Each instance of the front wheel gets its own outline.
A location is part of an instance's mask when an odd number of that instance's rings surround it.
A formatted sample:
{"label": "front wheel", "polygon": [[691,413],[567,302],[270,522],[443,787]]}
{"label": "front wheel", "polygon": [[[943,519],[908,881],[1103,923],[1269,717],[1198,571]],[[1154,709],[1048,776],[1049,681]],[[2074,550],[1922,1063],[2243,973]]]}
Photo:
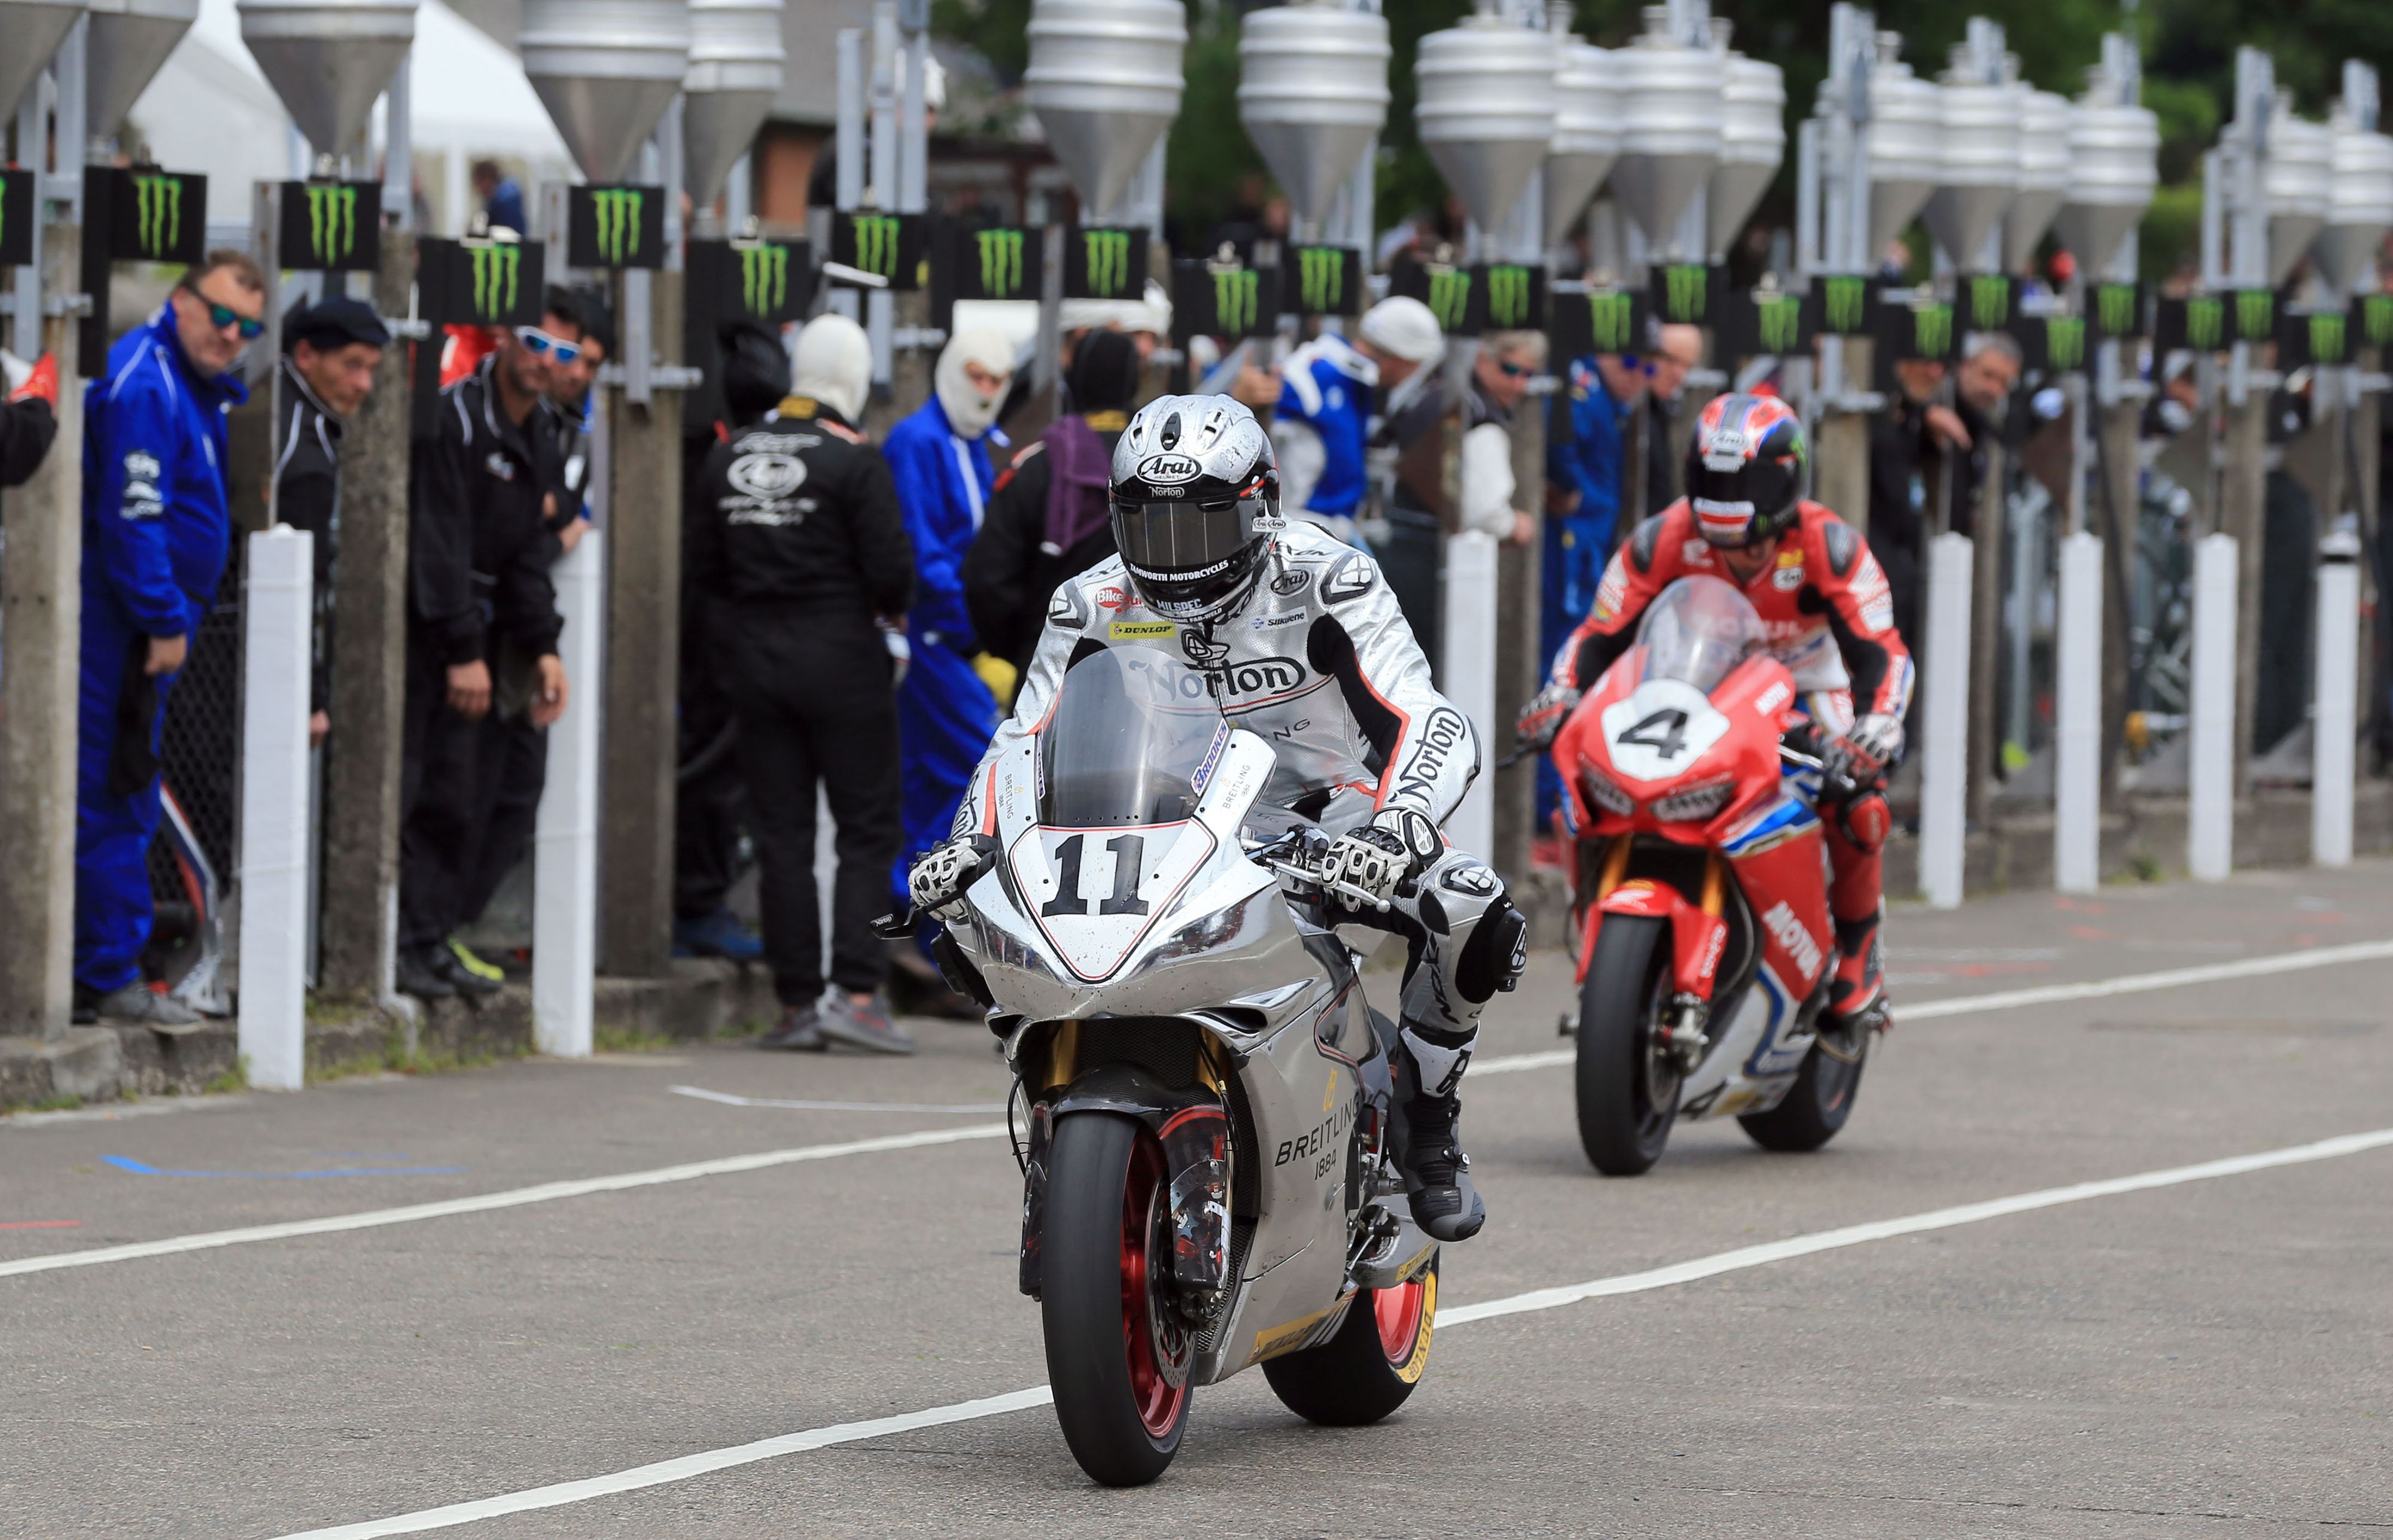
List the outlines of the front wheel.
{"label": "front wheel", "polygon": [[1824,1146],[1846,1124],[1856,1099],[1872,1035],[1867,1027],[1849,1029],[1824,1025],[1783,1102],[1768,1112],[1741,1116],[1738,1120],[1750,1138],[1766,1150],[1805,1154]]}
{"label": "front wheel", "polygon": [[1157,1479],[1174,1457],[1185,1429],[1195,1337],[1171,1299],[1172,1234],[1162,1149],[1153,1133],[1134,1119],[1085,1112],[1061,1119],[1054,1132],[1042,1233],[1042,1320],[1056,1416],[1076,1460],[1092,1479],[1111,1486],[1141,1485]]}
{"label": "front wheel", "polygon": [[1262,1367],[1273,1390],[1289,1410],[1316,1424],[1345,1427],[1371,1425],[1392,1414],[1409,1397],[1424,1371],[1432,1339],[1437,1296],[1437,1260],[1434,1257],[1419,1274],[1395,1288],[1359,1291],[1338,1332],[1326,1343],[1265,1361]]}
{"label": "front wheel", "polygon": [[1649,1170],[1662,1155],[1677,1113],[1682,1077],[1655,1040],[1657,1024],[1669,996],[1668,924],[1658,917],[1605,914],[1582,991],[1576,1057],[1576,1113],[1583,1147],[1597,1169],[1607,1176],[1635,1176]]}

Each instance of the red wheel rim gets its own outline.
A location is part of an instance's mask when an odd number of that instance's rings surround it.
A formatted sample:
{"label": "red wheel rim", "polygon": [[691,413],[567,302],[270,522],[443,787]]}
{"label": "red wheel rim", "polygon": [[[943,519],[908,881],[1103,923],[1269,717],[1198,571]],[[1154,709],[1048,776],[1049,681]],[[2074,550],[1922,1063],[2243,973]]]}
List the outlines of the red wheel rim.
{"label": "red wheel rim", "polygon": [[1419,1334],[1426,1298],[1426,1285],[1423,1278],[1418,1277],[1393,1289],[1380,1289],[1373,1292],[1373,1307],[1383,1354],[1391,1364],[1403,1368],[1412,1359]]}
{"label": "red wheel rim", "polygon": [[1162,1151],[1153,1136],[1143,1131],[1134,1145],[1126,1176],[1122,1220],[1120,1269],[1123,1336],[1131,1390],[1140,1420],[1152,1438],[1166,1438],[1177,1424],[1187,1396],[1193,1342],[1170,1299],[1169,1210],[1163,1188]]}

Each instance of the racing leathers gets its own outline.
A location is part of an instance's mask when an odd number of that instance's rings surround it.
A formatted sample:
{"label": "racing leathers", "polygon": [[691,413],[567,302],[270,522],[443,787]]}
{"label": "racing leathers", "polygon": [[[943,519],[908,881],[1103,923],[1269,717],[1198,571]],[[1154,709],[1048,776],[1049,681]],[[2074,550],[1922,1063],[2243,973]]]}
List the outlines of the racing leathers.
{"label": "racing leathers", "polygon": [[1524,963],[1525,921],[1489,867],[1435,835],[1480,770],[1479,741],[1467,717],[1434,688],[1428,665],[1373,558],[1308,523],[1288,523],[1248,596],[1217,620],[1174,623],[1144,606],[1116,555],[1057,589],[1012,718],[1001,724],[958,816],[957,835],[994,827],[984,803],[996,757],[1034,731],[1053,705],[1067,668],[1103,647],[1153,647],[1172,653],[1208,676],[1229,721],[1271,741],[1278,759],[1262,797],[1349,838],[1398,831],[1426,843],[1393,893],[1391,910],[1338,911],[1340,920],[1390,930],[1408,942],[1400,1030],[1412,1064],[1397,1076],[1412,1108],[1412,1140],[1451,1140],[1455,1090],[1467,1066],[1485,1001],[1516,981]]}
{"label": "racing leathers", "polygon": [[[1832,869],[1830,902],[1840,958],[1828,1009],[1840,1017],[1860,1018],[1881,1008],[1880,917],[1882,849],[1892,821],[1883,793],[1884,773],[1891,767],[1916,678],[1912,659],[1894,623],[1889,581],[1862,536],[1825,506],[1804,500],[1771,558],[1742,589],[1763,622],[1770,650],[1791,672],[1811,730],[1831,763],[1822,820]],[[1641,523],[1610,559],[1590,613],[1556,655],[1546,698],[1559,704],[1588,689],[1633,645],[1645,609],[1672,581],[1693,573],[1734,581],[1719,550],[1706,541],[1685,499]]]}

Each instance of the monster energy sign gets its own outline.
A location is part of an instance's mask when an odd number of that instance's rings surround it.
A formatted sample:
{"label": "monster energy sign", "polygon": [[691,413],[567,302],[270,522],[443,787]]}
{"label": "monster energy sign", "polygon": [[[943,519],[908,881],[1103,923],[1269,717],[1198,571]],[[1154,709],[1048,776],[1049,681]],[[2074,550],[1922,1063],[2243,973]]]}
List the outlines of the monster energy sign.
{"label": "monster energy sign", "polygon": [[1551,352],[1559,359],[1577,359],[1592,354],[1633,353],[1643,349],[1649,312],[1645,294],[1632,290],[1600,289],[1579,294],[1555,294],[1550,304],[1549,333]]}
{"label": "monster energy sign", "polygon": [[33,233],[36,218],[35,210],[34,173],[28,171],[0,170],[0,267],[28,265],[33,259]]}
{"label": "monster energy sign", "polygon": [[2012,281],[2006,275],[1977,275],[1965,280],[1968,302],[1970,328],[1980,331],[2000,330],[2011,324]]}
{"label": "monster energy sign", "polygon": [[1296,310],[1301,316],[1349,314],[1358,305],[1359,295],[1349,298],[1349,274],[1360,276],[1360,253],[1335,246],[1302,246],[1295,249],[1299,284]]}
{"label": "monster energy sign", "polygon": [[1800,347],[1802,302],[1797,295],[1781,294],[1772,296],[1759,296],[1754,300],[1757,336],[1761,353],[1776,355],[1795,352]]}
{"label": "monster energy sign", "polygon": [[187,264],[200,261],[205,249],[206,177],[199,176],[144,169],[93,167],[85,171],[85,208],[101,212],[92,222],[106,227],[98,238],[87,228],[85,251],[98,260]]}
{"label": "monster energy sign", "polygon": [[662,268],[664,255],[664,195],[662,188],[635,186],[574,187],[568,197],[569,262],[572,267],[613,269]]}
{"label": "monster energy sign", "polygon": [[848,265],[895,281],[899,268],[901,226],[898,216],[874,214],[857,214],[848,216],[847,221],[852,235],[854,261]]}
{"label": "monster energy sign", "polygon": [[2140,320],[2140,291],[2135,283],[2107,282],[2095,286],[2094,317],[2102,337],[2120,338],[2138,334]]}
{"label": "monster energy sign", "polygon": [[1839,275],[1824,278],[1821,284],[1823,298],[1822,321],[1824,330],[1836,334],[1850,334],[1863,330],[1867,318],[1867,279],[1858,276]]}
{"label": "monster energy sign", "polygon": [[2236,340],[2246,342],[2271,341],[2274,317],[2274,294],[2267,289],[2246,289],[2238,291],[2234,295],[2236,310]]}
{"label": "monster energy sign", "polygon": [[2046,364],[2051,371],[2061,372],[2076,372],[2084,367],[2086,353],[2086,323],[2081,317],[2053,315],[2046,317]]}
{"label": "monster energy sign", "polygon": [[1130,282],[1130,231],[1118,228],[1099,228],[1081,231],[1087,285],[1093,294],[1110,297],[1126,292]]}
{"label": "monster energy sign", "polygon": [[2354,307],[2356,314],[2355,325],[2361,344],[2381,348],[2393,341],[2393,294],[2373,294],[2359,298]]}
{"label": "monster energy sign", "polygon": [[510,243],[477,245],[469,248],[473,274],[472,303],[474,314],[494,323],[504,315],[516,309],[520,302],[521,257],[520,245]]}
{"label": "monster energy sign", "polygon": [[371,271],[378,265],[382,187],[373,182],[294,182],[281,183],[279,253],[281,268],[297,271]]}
{"label": "monster energy sign", "polygon": [[1663,268],[1661,274],[1661,307],[1664,320],[1669,323],[1707,324],[1710,319],[1708,302],[1709,294],[1708,269],[1700,264],[1671,264]]}
{"label": "monster energy sign", "polygon": [[1428,268],[1428,305],[1442,328],[1449,333],[1462,332],[1471,290],[1472,275],[1470,268],[1437,266]]}
{"label": "monster energy sign", "polygon": [[2315,364],[2336,365],[2347,361],[2347,316],[2341,311],[2313,312],[2306,318],[2310,361]]}
{"label": "monster energy sign", "polygon": [[1624,353],[1636,349],[1639,338],[1634,323],[1636,317],[1635,296],[1625,291],[1606,294],[1589,294],[1588,299],[1592,347],[1594,351],[1605,353]]}
{"label": "monster energy sign", "polygon": [[788,304],[790,247],[776,243],[762,243],[736,249],[739,266],[741,301],[744,308],[754,315],[768,316],[785,308]]}
{"label": "monster energy sign", "polygon": [[2185,346],[2195,351],[2217,351],[2225,346],[2225,302],[2217,297],[2199,296],[2185,300],[2184,315]]}
{"label": "monster energy sign", "polygon": [[1064,297],[1074,299],[1135,299],[1143,294],[1148,274],[1148,232],[1144,229],[1110,227],[1077,226],[1066,230],[1063,249]]}
{"label": "monster energy sign", "polygon": [[1926,359],[1941,359],[1946,358],[1952,350],[1955,320],[1953,307],[1940,303],[1915,305],[1912,308],[1912,344],[1909,356]]}
{"label": "monster energy sign", "polygon": [[1536,270],[1526,267],[1504,264],[1484,267],[1485,326],[1499,330],[1516,330],[1533,325],[1536,313]]}
{"label": "monster energy sign", "polygon": [[1024,251],[1026,231],[1015,228],[996,228],[974,231],[980,297],[987,299],[1011,299],[1022,294],[1025,279]]}
{"label": "monster energy sign", "polygon": [[463,241],[427,239],[420,242],[419,290],[424,319],[436,324],[504,326],[537,323],[543,294],[544,248],[538,242]]}
{"label": "monster energy sign", "polygon": [[1216,325],[1222,335],[1242,336],[1254,330],[1260,318],[1260,274],[1255,268],[1217,269],[1212,273]]}

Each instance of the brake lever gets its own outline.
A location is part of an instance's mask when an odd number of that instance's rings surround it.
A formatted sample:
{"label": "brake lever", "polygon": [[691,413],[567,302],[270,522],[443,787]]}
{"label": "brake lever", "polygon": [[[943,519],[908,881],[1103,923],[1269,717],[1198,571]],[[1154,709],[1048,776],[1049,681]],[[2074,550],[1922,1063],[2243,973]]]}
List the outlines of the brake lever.
{"label": "brake lever", "polygon": [[1393,904],[1340,879],[1329,878],[1321,872],[1274,860],[1267,863],[1276,872],[1310,885],[1383,913],[1392,911]]}
{"label": "brake lever", "polygon": [[870,927],[875,936],[886,940],[904,940],[914,936],[918,919],[909,903],[901,913],[885,914],[874,920]]}

